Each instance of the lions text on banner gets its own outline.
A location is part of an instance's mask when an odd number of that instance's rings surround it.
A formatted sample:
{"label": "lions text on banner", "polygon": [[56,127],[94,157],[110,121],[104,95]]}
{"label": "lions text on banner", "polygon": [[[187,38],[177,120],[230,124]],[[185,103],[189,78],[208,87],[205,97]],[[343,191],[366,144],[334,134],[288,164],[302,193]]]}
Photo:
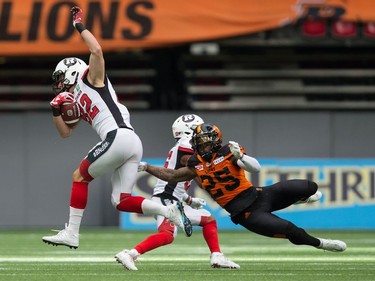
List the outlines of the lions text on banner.
{"label": "lions text on banner", "polygon": [[0,1],[0,55],[23,55],[78,54],[88,52],[69,20],[69,11],[72,6],[78,4],[85,12],[84,23],[100,41],[105,51],[118,51],[136,48],[143,48],[167,46],[190,42],[204,41],[255,33],[261,31],[278,28],[294,22],[300,17],[323,7],[322,17],[336,15],[346,19],[369,21],[375,21],[375,2],[364,0],[349,0],[345,1],[335,0],[262,0],[235,0],[231,1],[201,0],[178,1],[174,0],[146,0],[90,1],[28,0],[22,1],[14,0]]}

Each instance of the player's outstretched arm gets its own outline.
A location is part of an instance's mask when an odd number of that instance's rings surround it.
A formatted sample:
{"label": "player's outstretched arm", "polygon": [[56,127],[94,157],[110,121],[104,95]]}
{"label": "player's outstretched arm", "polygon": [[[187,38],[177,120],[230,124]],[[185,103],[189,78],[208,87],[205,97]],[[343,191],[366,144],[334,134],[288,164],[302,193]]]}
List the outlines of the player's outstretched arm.
{"label": "player's outstretched arm", "polygon": [[103,54],[101,46],[95,37],[90,31],[86,29],[82,22],[83,12],[81,8],[76,6],[71,9],[73,20],[73,25],[78,31],[88,47],[90,51],[89,67],[88,79],[91,84],[97,87],[103,87],[105,78],[105,63]]}
{"label": "player's outstretched arm", "polygon": [[158,178],[171,183],[175,183],[184,181],[191,180],[197,176],[194,169],[187,167],[183,167],[176,170],[160,167],[149,165],[149,164],[145,162],[141,162],[138,167],[138,171],[145,171],[154,176]]}
{"label": "player's outstretched arm", "polygon": [[199,209],[203,208],[207,204],[205,200],[203,198],[193,197],[189,195],[185,192],[182,196],[182,200],[188,205],[195,209]]}

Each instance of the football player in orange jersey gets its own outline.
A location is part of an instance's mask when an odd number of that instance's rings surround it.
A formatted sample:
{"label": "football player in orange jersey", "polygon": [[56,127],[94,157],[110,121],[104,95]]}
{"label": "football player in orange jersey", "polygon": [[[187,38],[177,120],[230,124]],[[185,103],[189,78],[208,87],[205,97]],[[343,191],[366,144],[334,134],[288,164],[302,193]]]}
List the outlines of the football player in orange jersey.
{"label": "football player in orange jersey", "polygon": [[293,204],[317,201],[321,196],[316,183],[308,180],[287,180],[263,187],[256,187],[245,177],[245,170],[251,173],[259,172],[261,167],[256,159],[247,155],[245,149],[235,142],[231,141],[227,144],[222,145],[222,134],[219,128],[213,124],[203,123],[195,129],[192,138],[192,146],[195,152],[190,158],[186,166],[175,170],[149,165],[145,162],[141,162],[138,170],[143,170],[167,182],[178,182],[190,180],[196,177],[200,179],[202,186],[219,205],[230,213],[232,221],[251,231],[264,236],[276,238],[285,238],[295,245],[307,245],[334,252],[341,252],[346,249],[346,245],[343,241],[318,238],[311,236],[303,229],[286,220],[276,216],[273,212],[287,207]]}

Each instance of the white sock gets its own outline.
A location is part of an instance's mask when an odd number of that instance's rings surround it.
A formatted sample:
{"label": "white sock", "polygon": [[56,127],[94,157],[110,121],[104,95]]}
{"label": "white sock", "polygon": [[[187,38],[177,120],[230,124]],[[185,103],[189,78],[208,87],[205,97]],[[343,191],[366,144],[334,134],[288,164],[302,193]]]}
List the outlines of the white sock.
{"label": "white sock", "polygon": [[129,251],[129,253],[134,259],[135,260],[139,255],[140,257],[140,253],[135,249],[133,249]]}
{"label": "white sock", "polygon": [[79,209],[71,207],[70,208],[70,214],[69,218],[68,229],[74,233],[78,234],[79,232],[80,226],[82,219],[84,211],[84,209]]}
{"label": "white sock", "polygon": [[166,206],[160,204],[148,199],[144,199],[142,203],[142,208],[143,214],[148,215],[157,215],[166,216],[167,214],[167,210]]}

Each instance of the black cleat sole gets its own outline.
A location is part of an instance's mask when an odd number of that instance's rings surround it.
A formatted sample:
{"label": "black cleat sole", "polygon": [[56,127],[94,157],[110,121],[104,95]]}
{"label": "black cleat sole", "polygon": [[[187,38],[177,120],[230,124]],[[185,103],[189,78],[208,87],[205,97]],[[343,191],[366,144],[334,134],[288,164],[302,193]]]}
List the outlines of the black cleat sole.
{"label": "black cleat sole", "polygon": [[42,240],[43,242],[49,245],[56,246],[61,246],[59,245],[69,247],[71,249],[76,249],[79,247],[77,246],[73,246],[65,244],[55,243],[50,241],[44,240]]}
{"label": "black cleat sole", "polygon": [[181,202],[177,202],[177,206],[182,216],[184,228],[185,235],[188,237],[190,237],[192,235],[193,231],[192,225],[190,220],[186,215],[184,212],[184,208]]}

